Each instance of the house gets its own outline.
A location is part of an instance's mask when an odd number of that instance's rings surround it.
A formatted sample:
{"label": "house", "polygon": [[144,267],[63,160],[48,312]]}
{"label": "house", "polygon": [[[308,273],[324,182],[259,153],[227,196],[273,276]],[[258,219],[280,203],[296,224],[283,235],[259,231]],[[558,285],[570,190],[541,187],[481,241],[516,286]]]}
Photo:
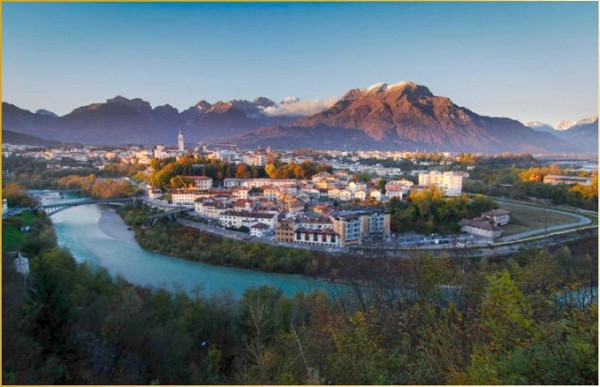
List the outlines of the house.
{"label": "house", "polygon": [[353,193],[354,193],[359,190],[365,190],[367,187],[368,186],[364,183],[354,182],[350,182],[347,187],[347,191],[348,190]]}
{"label": "house", "polygon": [[462,232],[490,239],[492,239],[500,237],[503,231],[499,229],[487,219],[479,218],[473,219],[462,219],[459,223]]}
{"label": "house", "polygon": [[248,199],[250,189],[248,188],[244,188],[240,187],[233,190],[233,196],[237,198],[246,199]]}
{"label": "house", "polygon": [[282,193],[280,189],[280,188],[273,186],[264,186],[263,191],[263,196],[271,200],[277,200],[281,198],[282,197]]}
{"label": "house", "polygon": [[365,200],[367,195],[366,192],[366,191],[361,189],[361,190],[356,191],[354,195],[355,199],[360,199],[358,200],[364,201]]}
{"label": "house", "polygon": [[340,194],[340,190],[339,189],[334,187],[335,188],[329,188],[328,191],[328,197],[331,198],[339,198]]}
{"label": "house", "polygon": [[399,200],[403,200],[404,195],[407,193],[407,189],[405,187],[401,186],[387,186],[386,191],[386,196],[390,198],[398,198]]}
{"label": "house", "polygon": [[353,196],[353,193],[350,191],[345,189],[339,192],[339,199],[343,201],[347,201],[352,200]]}
{"label": "house", "polygon": [[289,201],[285,204],[285,209],[292,214],[304,211],[305,207],[305,203],[300,200],[296,199]]}
{"label": "house", "polygon": [[246,199],[238,199],[234,201],[232,206],[234,210],[238,211],[242,211],[244,210],[249,211],[253,210],[254,204],[254,202],[250,200]]}
{"label": "house", "polygon": [[482,213],[480,217],[490,220],[495,226],[500,226],[508,224],[510,220],[510,216],[511,212],[509,210],[501,209],[495,209],[490,211]]}
{"label": "house", "polygon": [[322,182],[333,181],[334,179],[333,175],[327,172],[322,172],[312,176],[311,181],[315,183]]}
{"label": "house", "polygon": [[381,201],[382,194],[381,191],[377,190],[374,190],[370,192],[369,197],[371,197],[379,201]]}
{"label": "house", "polygon": [[250,226],[250,232],[251,236],[260,237],[267,235],[270,229],[270,228],[267,224],[260,222]]}
{"label": "house", "polygon": [[187,178],[191,179],[194,183],[196,189],[203,190],[208,190],[212,188],[213,184],[213,179],[209,177],[205,176],[184,176]]}

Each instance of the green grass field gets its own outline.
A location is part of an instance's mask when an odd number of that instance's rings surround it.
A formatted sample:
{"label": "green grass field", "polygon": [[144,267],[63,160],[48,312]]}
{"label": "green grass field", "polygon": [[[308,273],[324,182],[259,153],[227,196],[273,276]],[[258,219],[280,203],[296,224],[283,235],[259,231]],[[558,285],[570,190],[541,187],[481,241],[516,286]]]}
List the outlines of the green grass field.
{"label": "green grass field", "polygon": [[[3,227],[2,234],[2,252],[14,251],[20,249],[24,242],[26,233],[21,232],[19,228],[15,224],[11,224],[10,219],[4,224],[8,223],[8,227]],[[26,211],[14,217],[16,218],[20,218],[24,226],[30,225],[31,221],[35,218],[35,215],[28,211]]]}
{"label": "green grass field", "polygon": [[571,223],[577,221],[576,217],[539,208],[525,207],[504,203],[500,203],[500,208],[506,209],[511,211],[511,216],[510,223],[502,228],[504,231],[502,235],[504,236],[508,236],[527,231],[538,229],[544,229],[545,226],[549,227],[558,225]]}

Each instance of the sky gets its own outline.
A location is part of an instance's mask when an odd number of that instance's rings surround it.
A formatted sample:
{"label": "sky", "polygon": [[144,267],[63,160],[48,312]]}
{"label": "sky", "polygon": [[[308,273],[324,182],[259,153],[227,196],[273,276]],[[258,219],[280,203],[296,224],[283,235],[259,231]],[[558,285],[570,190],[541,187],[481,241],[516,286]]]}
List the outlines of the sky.
{"label": "sky", "polygon": [[263,96],[279,101],[290,95],[317,106],[340,97],[351,88],[367,87],[378,82],[393,83],[404,80],[427,86],[435,95],[448,97],[455,103],[483,115],[514,118],[524,122],[535,120],[552,124],[561,120],[576,120],[598,114],[598,2],[466,3],[46,3],[2,3],[2,100],[33,111],[42,108],[63,115],[78,107],[122,95],[128,98],[140,97],[155,106],[168,103],[182,111],[203,99],[212,103],[218,100],[247,99]]}

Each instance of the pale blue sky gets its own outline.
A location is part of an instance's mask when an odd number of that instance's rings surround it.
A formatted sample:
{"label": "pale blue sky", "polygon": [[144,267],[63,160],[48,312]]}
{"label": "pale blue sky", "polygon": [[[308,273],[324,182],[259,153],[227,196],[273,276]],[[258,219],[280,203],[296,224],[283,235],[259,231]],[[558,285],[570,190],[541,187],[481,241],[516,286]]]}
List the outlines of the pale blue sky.
{"label": "pale blue sky", "polygon": [[287,96],[297,96],[304,100],[324,99],[343,95],[348,89],[368,86],[374,83],[407,80],[427,86],[435,94],[449,97],[456,103],[480,114],[552,123],[565,119],[578,119],[597,114],[598,60],[598,6],[596,2],[512,3],[185,3],[3,3],[2,79],[3,83],[3,100],[31,110],[44,108],[62,115],[81,105],[103,101],[118,94],[148,100],[153,106],[169,103],[181,110],[202,99],[212,102],[237,98],[251,99],[259,95],[278,101]]}

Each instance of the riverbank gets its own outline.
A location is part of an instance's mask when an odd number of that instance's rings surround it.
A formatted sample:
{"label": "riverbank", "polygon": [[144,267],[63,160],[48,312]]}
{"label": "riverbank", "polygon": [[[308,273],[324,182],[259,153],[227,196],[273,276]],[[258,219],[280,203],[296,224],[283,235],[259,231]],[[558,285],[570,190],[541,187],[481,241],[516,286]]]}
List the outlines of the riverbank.
{"label": "riverbank", "polygon": [[114,208],[107,207],[102,210],[98,225],[102,231],[110,237],[130,243],[136,243],[135,233],[131,227],[126,224],[118,213]]}

